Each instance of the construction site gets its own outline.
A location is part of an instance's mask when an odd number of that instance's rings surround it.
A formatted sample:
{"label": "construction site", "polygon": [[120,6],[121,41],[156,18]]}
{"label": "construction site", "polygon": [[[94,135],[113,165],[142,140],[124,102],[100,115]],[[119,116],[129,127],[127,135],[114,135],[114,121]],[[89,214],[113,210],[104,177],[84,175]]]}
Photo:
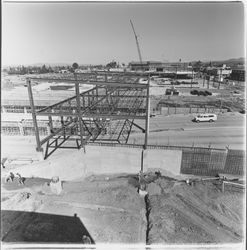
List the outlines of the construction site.
{"label": "construction site", "polygon": [[[7,249],[14,248],[38,247],[54,248],[56,243],[63,248],[73,247],[78,248],[93,245],[116,244],[137,246],[180,247],[196,248],[201,246],[225,249],[230,245],[237,249],[243,249],[245,241],[245,204],[244,200],[246,183],[245,120],[245,83],[210,81],[210,77],[194,72],[192,68],[172,70],[170,66],[161,72],[145,69],[150,63],[143,62],[138,39],[132,21],[130,21],[136,43],[139,60],[137,66],[140,70],[111,71],[107,70],[93,70],[56,73],[14,75],[8,74],[3,75],[1,110],[1,235],[2,247]],[[195,118],[208,114],[218,119],[207,122],[195,122]]]}
{"label": "construction site", "polygon": [[[46,242],[93,244],[101,243],[170,244],[239,243],[243,242],[244,210],[243,200],[245,189],[245,154],[244,150],[227,147],[215,148],[204,143],[204,147],[176,145],[167,144],[160,138],[159,143],[153,143],[156,133],[163,132],[152,122],[163,117],[169,122],[169,117],[159,114],[153,117],[150,94],[155,88],[150,87],[150,77],[145,73],[88,73],[27,78],[24,86],[29,98],[30,107],[17,134],[2,135],[2,151],[5,157],[2,161],[2,219],[3,227],[2,242]],[[54,103],[50,98],[50,105],[40,104],[35,88],[44,84],[62,84],[71,86],[70,96]],[[160,119],[160,125],[169,135],[186,131],[178,127],[165,128]],[[174,114],[173,119],[181,119],[180,114]],[[223,111],[222,116],[227,118],[230,114]],[[143,78],[148,80],[141,84]]]}

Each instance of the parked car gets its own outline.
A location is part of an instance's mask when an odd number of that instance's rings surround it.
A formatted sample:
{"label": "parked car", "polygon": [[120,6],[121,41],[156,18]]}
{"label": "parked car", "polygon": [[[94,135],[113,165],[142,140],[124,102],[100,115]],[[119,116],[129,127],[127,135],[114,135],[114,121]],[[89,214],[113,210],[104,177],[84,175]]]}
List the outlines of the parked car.
{"label": "parked car", "polygon": [[166,94],[167,95],[171,95],[172,93],[171,89],[166,89],[165,95]]}
{"label": "parked car", "polygon": [[198,122],[213,122],[217,120],[217,115],[215,114],[201,114],[197,115],[196,117],[194,117],[193,121]]}
{"label": "parked car", "polygon": [[198,90],[192,90],[189,92],[193,95],[198,95],[199,91],[198,93]]}
{"label": "parked car", "polygon": [[204,92],[206,91],[200,91],[199,90],[198,95],[206,96],[208,95]]}
{"label": "parked car", "polygon": [[212,92],[205,90],[204,92],[208,95],[212,95]]}

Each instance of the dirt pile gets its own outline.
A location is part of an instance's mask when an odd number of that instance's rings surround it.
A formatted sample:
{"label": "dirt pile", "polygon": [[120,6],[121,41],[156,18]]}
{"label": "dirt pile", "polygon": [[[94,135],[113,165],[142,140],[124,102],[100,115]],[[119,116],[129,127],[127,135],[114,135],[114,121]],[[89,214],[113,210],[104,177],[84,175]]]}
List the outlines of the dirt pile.
{"label": "dirt pile", "polygon": [[150,193],[148,197],[148,202],[150,210],[149,219],[150,229],[147,241],[149,244],[166,243],[171,244],[194,243],[232,243],[241,242],[243,238],[243,193],[229,192],[222,193],[218,187],[209,182],[198,182],[193,186],[186,185],[186,183],[161,178],[155,181],[155,184],[161,188],[161,194]]}

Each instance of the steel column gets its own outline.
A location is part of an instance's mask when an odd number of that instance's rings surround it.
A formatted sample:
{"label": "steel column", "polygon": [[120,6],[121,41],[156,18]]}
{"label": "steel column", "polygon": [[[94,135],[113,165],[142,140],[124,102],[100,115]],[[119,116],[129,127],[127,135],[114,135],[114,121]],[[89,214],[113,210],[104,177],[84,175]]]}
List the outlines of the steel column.
{"label": "steel column", "polygon": [[[83,146],[84,148],[83,135],[83,128],[81,118],[82,118],[81,113],[80,97],[79,87],[79,83],[80,82],[76,81],[75,84],[76,95],[77,107],[78,116],[77,117],[79,124],[80,131],[81,147]],[[77,76],[75,73],[75,79],[77,80]]]}
{"label": "steel column", "polygon": [[33,97],[32,90],[31,81],[28,77],[27,80],[28,92],[31,109],[33,122],[33,124],[35,132],[36,142],[37,148],[36,146],[36,151],[40,152],[44,151],[43,150],[41,146],[39,134],[38,124],[37,123],[35,107]]}
{"label": "steel column", "polygon": [[49,133],[53,133],[53,123],[52,116],[48,116],[49,120],[49,129],[50,129]]}
{"label": "steel column", "polygon": [[150,100],[149,96],[150,82],[150,76],[148,79],[147,90],[146,105],[146,113],[145,128],[145,136],[144,149],[146,149],[148,144],[149,128],[150,111]]}

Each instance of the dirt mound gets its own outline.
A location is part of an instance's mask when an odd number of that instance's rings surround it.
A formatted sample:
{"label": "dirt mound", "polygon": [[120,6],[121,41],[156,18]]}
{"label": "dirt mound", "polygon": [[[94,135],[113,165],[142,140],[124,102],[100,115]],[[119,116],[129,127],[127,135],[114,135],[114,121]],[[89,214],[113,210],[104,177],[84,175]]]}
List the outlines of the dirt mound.
{"label": "dirt mound", "polygon": [[[243,212],[243,194],[239,193],[222,192],[216,185],[209,183],[197,182],[194,186],[190,186],[183,182],[176,182],[166,179],[159,178],[155,183],[161,188],[161,195],[153,194],[149,194],[148,199],[148,204],[151,210],[149,217],[150,230],[148,240],[148,244],[165,243],[173,244],[188,243],[232,243],[241,242],[243,238],[243,220],[242,216]],[[233,203],[229,207],[229,199],[239,204],[238,208],[234,208]]]}

